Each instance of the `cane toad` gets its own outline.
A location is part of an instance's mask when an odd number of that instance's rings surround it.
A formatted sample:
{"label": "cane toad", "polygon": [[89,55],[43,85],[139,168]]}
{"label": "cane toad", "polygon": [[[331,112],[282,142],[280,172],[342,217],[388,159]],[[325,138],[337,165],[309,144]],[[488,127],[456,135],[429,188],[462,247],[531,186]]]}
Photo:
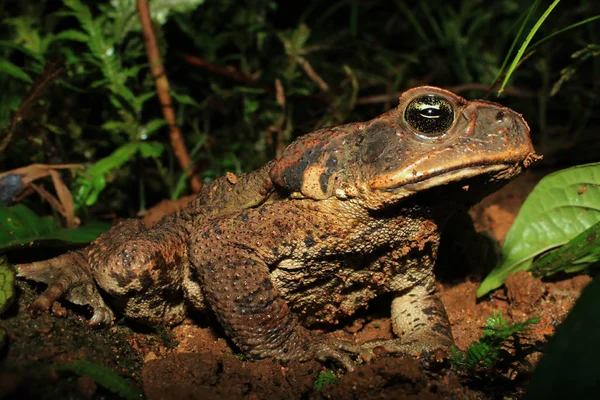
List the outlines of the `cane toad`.
{"label": "cane toad", "polygon": [[115,317],[103,298],[129,318],[149,324],[176,324],[182,320],[188,307],[213,312],[227,334],[242,351],[256,358],[271,357],[283,360],[336,359],[352,369],[349,353],[363,352],[364,346],[326,338],[306,328],[317,323],[336,323],[340,317],[349,316],[381,293],[393,292],[392,319],[398,338],[382,344],[387,348],[411,352],[450,346],[452,338],[445,310],[434,293],[433,266],[443,223],[455,209],[471,205],[509,181],[537,158],[531,143],[528,126],[520,115],[498,104],[485,101],[468,101],[446,90],[433,87],[417,87],[402,94],[397,107],[369,121],[321,129],[301,137],[287,147],[280,158],[249,174],[221,178],[205,186],[195,200],[179,213],[166,217],[149,230],[138,220],[126,220],[113,227],[86,248],[45,261],[17,266],[20,277],[48,283],[48,289],[30,306],[33,313],[45,311],[61,296],[76,304],[88,304],[93,310],[91,325],[110,324]]}

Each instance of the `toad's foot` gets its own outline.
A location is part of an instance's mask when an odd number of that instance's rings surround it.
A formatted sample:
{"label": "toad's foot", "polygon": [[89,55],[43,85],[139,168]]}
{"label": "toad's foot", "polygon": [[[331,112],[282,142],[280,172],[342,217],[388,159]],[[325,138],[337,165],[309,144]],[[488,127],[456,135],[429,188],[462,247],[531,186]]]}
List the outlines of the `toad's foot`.
{"label": "toad's foot", "polygon": [[338,339],[331,339],[324,336],[309,332],[309,346],[310,350],[305,354],[310,358],[313,358],[322,362],[329,360],[334,360],[341,364],[348,372],[352,372],[356,366],[356,362],[351,359],[350,355],[361,355],[365,351],[360,344]]}
{"label": "toad's foot", "polygon": [[30,306],[28,311],[32,317],[48,310],[54,302],[63,297],[75,304],[92,306],[93,314],[89,322],[91,326],[95,326],[112,323],[114,318],[113,313],[103,300],[92,277],[88,264],[85,250],[77,250],[49,260],[17,265],[17,276],[48,284],[47,288]]}
{"label": "toad's foot", "polygon": [[391,312],[393,329],[398,338],[390,340],[376,340],[367,342],[362,345],[361,357],[367,361],[380,354],[391,354],[400,353],[410,355],[427,353],[431,354],[439,350],[448,350],[454,343],[449,321],[445,310],[439,298],[432,293],[432,285],[426,286],[414,286],[408,293],[396,297],[392,302]]}

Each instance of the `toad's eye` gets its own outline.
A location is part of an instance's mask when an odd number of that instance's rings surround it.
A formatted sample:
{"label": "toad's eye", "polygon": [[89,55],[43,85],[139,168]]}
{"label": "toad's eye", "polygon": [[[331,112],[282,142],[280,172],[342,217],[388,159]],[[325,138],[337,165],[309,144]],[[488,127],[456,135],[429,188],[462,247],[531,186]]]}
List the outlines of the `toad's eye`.
{"label": "toad's eye", "polygon": [[447,100],[442,97],[434,95],[425,95],[412,100],[405,109],[404,116],[409,125],[419,133],[428,137],[434,137],[439,136],[452,126],[454,119],[454,111],[452,106]]}

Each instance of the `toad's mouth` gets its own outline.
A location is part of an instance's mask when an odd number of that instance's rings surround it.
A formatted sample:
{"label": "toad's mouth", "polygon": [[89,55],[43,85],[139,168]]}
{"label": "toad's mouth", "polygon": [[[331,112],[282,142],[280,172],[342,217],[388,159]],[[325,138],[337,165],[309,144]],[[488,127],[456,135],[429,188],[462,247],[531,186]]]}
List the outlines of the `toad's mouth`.
{"label": "toad's mouth", "polygon": [[513,178],[532,163],[541,158],[532,151],[511,157],[499,157],[489,156],[479,157],[467,163],[458,159],[453,162],[442,163],[442,167],[434,166],[428,169],[426,164],[431,164],[427,158],[423,158],[411,166],[395,172],[378,176],[370,181],[370,189],[377,190],[400,192],[404,191],[413,192],[447,184],[454,183],[484,175],[491,181],[506,181]]}
{"label": "toad's mouth", "polygon": [[471,178],[482,176],[488,176],[490,180],[509,180],[520,173],[522,169],[521,164],[508,164],[502,163],[502,164],[471,166],[463,167],[453,170],[439,171],[425,176],[417,177],[413,180],[406,181],[399,189],[415,192],[435,187],[463,181],[467,182]]}
{"label": "toad's mouth", "polygon": [[502,163],[487,165],[477,165],[467,166],[463,165],[454,169],[448,169],[433,171],[424,174],[407,177],[397,186],[389,186],[377,189],[396,193],[396,195],[407,196],[432,188],[464,182],[463,189],[468,190],[470,185],[474,179],[485,177],[484,179],[486,183],[506,183],[518,175],[529,163],[521,162],[515,163]]}

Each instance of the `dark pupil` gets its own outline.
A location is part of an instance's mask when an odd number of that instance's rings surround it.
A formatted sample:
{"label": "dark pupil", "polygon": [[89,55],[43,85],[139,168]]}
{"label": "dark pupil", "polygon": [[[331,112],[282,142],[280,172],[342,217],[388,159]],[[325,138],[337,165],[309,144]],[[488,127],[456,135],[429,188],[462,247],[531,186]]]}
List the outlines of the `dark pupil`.
{"label": "dark pupil", "polygon": [[427,136],[437,136],[443,133],[450,128],[454,120],[454,112],[449,102],[442,97],[431,95],[426,95],[412,100],[405,109],[405,119],[409,125],[420,133]]}

